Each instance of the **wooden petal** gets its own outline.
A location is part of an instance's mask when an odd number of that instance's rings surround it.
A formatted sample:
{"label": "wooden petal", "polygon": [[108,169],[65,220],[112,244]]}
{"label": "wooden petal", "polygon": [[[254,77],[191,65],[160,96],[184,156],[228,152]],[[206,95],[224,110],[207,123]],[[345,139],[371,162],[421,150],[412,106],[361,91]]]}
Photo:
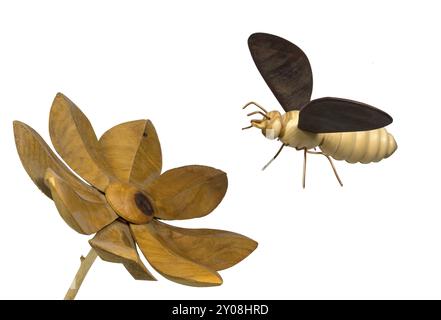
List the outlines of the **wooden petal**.
{"label": "wooden petal", "polygon": [[36,131],[24,123],[15,120],[13,124],[14,129],[15,141],[18,153],[22,163],[25,169],[31,178],[41,191],[50,198],[52,198],[51,192],[44,182],[44,177],[48,168],[52,169],[56,174],[75,188],[76,192],[89,201],[96,202],[103,202],[103,196],[96,190],[86,184],[75,176],[59,159]]}
{"label": "wooden petal", "polygon": [[134,237],[145,257],[154,268],[165,277],[173,281],[183,284],[193,286],[214,286],[222,284],[222,279],[218,273],[208,268],[183,257],[163,242],[161,237],[152,224],[146,224],[144,225],[130,225],[131,230]]}
{"label": "wooden petal", "polygon": [[230,267],[240,262],[255,250],[258,244],[253,240],[242,235],[235,233],[221,230],[205,229],[190,229],[174,227],[158,221],[152,221],[157,232],[164,244],[166,244],[176,252],[183,256],[215,270],[222,270]]}
{"label": "wooden petal", "polygon": [[146,187],[146,191],[154,198],[158,211],[154,213],[156,217],[163,219],[189,219],[204,216],[208,214],[217,207],[223,198],[226,192],[228,183],[227,177],[225,172],[210,167],[194,165],[177,168],[167,171]]}
{"label": "wooden petal", "polygon": [[75,104],[62,94],[58,93],[54,99],[50,113],[49,126],[51,140],[56,150],[64,160],[73,170],[99,190],[104,191],[109,182],[108,172],[106,172],[106,165],[102,157],[99,153],[99,148],[97,139],[93,129],[88,119]]}
{"label": "wooden petal", "polygon": [[110,129],[102,135],[99,141],[102,152],[110,168],[116,177],[118,177],[121,181],[135,183],[139,185],[144,185],[160,175],[162,166],[162,158],[160,145],[156,131],[150,120],[138,120],[120,124]]}
{"label": "wooden petal", "polygon": [[50,189],[53,199],[60,214],[67,224],[76,231],[83,234],[91,234],[95,233],[118,218],[115,212],[110,207],[104,199],[101,203],[87,201],[78,194],[75,189],[62,179],[52,170],[48,169],[45,176],[45,183]]}
{"label": "wooden petal", "polygon": [[156,280],[152,274],[148,271],[140,259],[136,249],[136,246],[132,236],[128,225],[120,221],[114,221],[114,222],[105,227],[96,234],[93,239],[89,240],[90,245],[91,245],[102,259],[109,262],[122,263],[132,276],[137,280]]}

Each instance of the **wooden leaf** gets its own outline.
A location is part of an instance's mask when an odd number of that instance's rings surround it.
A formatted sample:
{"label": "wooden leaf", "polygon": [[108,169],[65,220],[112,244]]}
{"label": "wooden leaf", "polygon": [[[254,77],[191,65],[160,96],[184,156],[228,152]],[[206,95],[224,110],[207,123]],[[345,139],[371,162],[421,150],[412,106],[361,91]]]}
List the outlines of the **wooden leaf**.
{"label": "wooden leaf", "polygon": [[60,214],[67,224],[76,231],[83,234],[91,234],[95,233],[118,218],[115,212],[110,207],[104,199],[102,202],[90,202],[80,196],[73,187],[61,178],[52,170],[48,169],[45,176],[45,182],[51,192],[53,199]]}
{"label": "wooden leaf", "polygon": [[222,279],[218,273],[206,267],[196,263],[180,255],[171,248],[166,245],[152,224],[147,224],[143,225],[130,225],[131,230],[134,237],[145,257],[154,268],[165,277],[173,281],[183,284],[193,286],[214,286],[222,284]]}
{"label": "wooden leaf", "polygon": [[176,252],[185,257],[191,260],[215,270],[222,270],[230,267],[241,261],[254,251],[258,244],[253,240],[242,235],[235,233],[221,230],[205,229],[189,229],[176,227],[157,221],[152,221],[157,232],[161,238],[163,243],[166,244]]}
{"label": "wooden leaf", "polygon": [[160,175],[162,166],[162,159],[160,143],[155,129],[150,120],[138,120],[120,124],[110,129],[100,138],[99,143],[105,159],[115,176],[124,182],[130,182],[140,185],[144,185]]}
{"label": "wooden leaf", "polygon": [[208,214],[216,208],[223,198],[227,190],[228,182],[225,172],[210,167],[195,165],[191,165],[168,170],[146,187],[146,191],[151,195],[155,202],[157,209],[155,216],[162,219],[189,219],[204,216]]}
{"label": "wooden leaf", "polygon": [[97,139],[93,129],[88,119],[75,104],[62,94],[58,93],[54,99],[50,113],[49,124],[50,136],[53,144],[56,150],[67,164],[78,174],[98,189],[104,191],[110,180],[105,162],[99,152],[99,148]]}
{"label": "wooden leaf", "polygon": [[96,233],[93,239],[89,240],[90,245],[91,245],[102,259],[109,262],[122,263],[132,276],[137,280],[156,280],[153,275],[149,272],[140,259],[136,249],[136,246],[132,236],[128,225],[120,221],[115,221]]}
{"label": "wooden leaf", "polygon": [[57,175],[74,187],[76,191],[83,198],[89,201],[96,202],[103,202],[103,196],[97,191],[76,177],[60,160],[49,147],[38,133],[29,126],[24,123],[15,120],[13,124],[14,129],[15,141],[18,153],[22,163],[25,169],[31,178],[41,191],[50,198],[52,198],[51,192],[44,182],[44,177],[48,168],[52,169]]}

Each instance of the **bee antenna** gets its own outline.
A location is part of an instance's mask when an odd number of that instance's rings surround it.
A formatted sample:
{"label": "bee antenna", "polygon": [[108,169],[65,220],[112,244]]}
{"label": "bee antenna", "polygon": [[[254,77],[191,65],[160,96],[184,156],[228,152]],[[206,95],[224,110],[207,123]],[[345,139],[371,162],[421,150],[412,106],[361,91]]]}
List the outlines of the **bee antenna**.
{"label": "bee antenna", "polygon": [[250,102],[249,102],[245,105],[244,105],[242,109],[244,109],[248,107],[250,105],[254,105],[259,108],[264,112],[266,113],[264,114],[268,113],[267,110],[266,110],[261,106],[257,103],[252,101]]}
{"label": "bee antenna", "polygon": [[270,120],[270,117],[269,117],[265,114],[260,111],[256,111],[252,112],[246,115],[248,116],[255,115],[255,114],[259,114],[266,118],[266,119]]}

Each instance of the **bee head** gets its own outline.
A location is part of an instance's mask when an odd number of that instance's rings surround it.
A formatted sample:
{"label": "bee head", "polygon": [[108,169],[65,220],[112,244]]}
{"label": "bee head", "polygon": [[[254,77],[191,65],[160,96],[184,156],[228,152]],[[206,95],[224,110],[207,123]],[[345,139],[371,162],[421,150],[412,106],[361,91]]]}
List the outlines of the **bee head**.
{"label": "bee head", "polygon": [[279,137],[281,129],[282,129],[282,121],[280,112],[276,111],[271,111],[266,114],[267,118],[265,116],[263,119],[259,120],[251,120],[251,124],[255,127],[256,127],[262,130],[262,134],[267,138],[271,140],[273,140]]}
{"label": "bee head", "polygon": [[272,140],[277,138],[280,134],[282,127],[282,118],[280,112],[276,111],[272,111],[268,112],[263,108],[254,102],[251,102],[244,106],[245,109],[248,105],[253,104],[260,108],[263,111],[255,111],[248,114],[248,116],[259,114],[264,117],[261,119],[253,119],[250,121],[251,125],[246,127],[242,130],[254,127],[258,128],[262,130],[262,134],[267,138]]}

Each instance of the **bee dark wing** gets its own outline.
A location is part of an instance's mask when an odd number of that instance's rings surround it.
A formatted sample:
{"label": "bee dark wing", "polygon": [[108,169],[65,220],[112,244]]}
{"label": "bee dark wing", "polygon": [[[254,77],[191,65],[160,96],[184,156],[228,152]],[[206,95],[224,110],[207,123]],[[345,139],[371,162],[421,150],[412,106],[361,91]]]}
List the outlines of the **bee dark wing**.
{"label": "bee dark wing", "polygon": [[285,111],[298,110],[310,101],[312,92],[313,82],[311,67],[307,57],[299,47],[284,39],[270,34],[262,33],[253,33],[248,40],[248,45],[253,59],[259,71],[267,84]]}
{"label": "bee dark wing", "polygon": [[303,130],[315,133],[347,132],[371,130],[387,126],[393,121],[391,116],[381,110],[366,104],[346,99],[326,97],[314,100],[305,106],[300,110],[298,127]]}

